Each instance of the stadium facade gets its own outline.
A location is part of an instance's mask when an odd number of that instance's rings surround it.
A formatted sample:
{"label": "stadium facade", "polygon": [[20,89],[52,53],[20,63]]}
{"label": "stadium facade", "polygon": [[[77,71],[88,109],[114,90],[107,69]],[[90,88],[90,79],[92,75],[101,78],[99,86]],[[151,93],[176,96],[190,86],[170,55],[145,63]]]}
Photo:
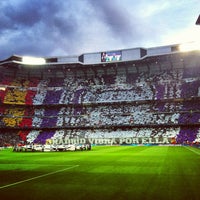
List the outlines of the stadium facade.
{"label": "stadium facade", "polygon": [[177,44],[151,48],[135,48],[82,54],[77,56],[32,58],[14,55],[7,59],[0,62],[0,71],[0,146],[32,143],[41,144],[65,144],[82,143],[116,145],[163,144],[198,144],[200,139],[200,50],[181,51],[181,45]]}

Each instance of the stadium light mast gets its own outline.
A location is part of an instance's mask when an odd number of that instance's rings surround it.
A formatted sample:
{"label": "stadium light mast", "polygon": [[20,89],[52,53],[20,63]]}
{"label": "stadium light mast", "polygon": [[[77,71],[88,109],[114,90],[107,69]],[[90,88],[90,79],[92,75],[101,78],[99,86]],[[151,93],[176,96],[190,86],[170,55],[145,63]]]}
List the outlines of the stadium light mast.
{"label": "stadium light mast", "polygon": [[195,24],[198,25],[200,25],[200,15],[199,15]]}

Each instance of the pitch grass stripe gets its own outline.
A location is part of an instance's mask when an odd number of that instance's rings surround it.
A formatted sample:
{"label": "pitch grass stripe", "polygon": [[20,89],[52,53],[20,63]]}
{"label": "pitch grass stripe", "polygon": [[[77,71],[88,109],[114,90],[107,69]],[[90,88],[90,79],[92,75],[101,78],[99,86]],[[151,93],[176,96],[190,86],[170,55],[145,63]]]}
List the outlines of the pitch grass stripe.
{"label": "pitch grass stripe", "polygon": [[198,152],[194,150],[193,149],[186,146],[184,146],[185,148],[198,155],[200,155],[200,152]]}
{"label": "pitch grass stripe", "polygon": [[0,189],[6,188],[16,185],[30,181],[41,178],[51,175],[65,171],[79,166],[80,165],[73,165],[75,166],[68,167],[64,169],[60,170],[59,170],[45,174],[31,178],[24,180],[16,182],[11,184],[5,185],[0,187]]}

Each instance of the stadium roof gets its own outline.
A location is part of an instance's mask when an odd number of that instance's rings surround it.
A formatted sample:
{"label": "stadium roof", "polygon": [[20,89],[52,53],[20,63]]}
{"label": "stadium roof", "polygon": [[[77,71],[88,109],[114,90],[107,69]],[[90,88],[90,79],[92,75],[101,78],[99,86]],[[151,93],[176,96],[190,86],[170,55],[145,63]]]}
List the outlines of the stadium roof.
{"label": "stadium roof", "polygon": [[196,25],[200,25],[200,15],[199,15],[196,22]]}
{"label": "stadium roof", "polygon": [[[69,64],[90,65],[116,63],[134,61],[140,61],[144,60],[144,61],[149,58],[157,56],[167,55],[189,51],[199,50],[198,48],[197,50],[197,46],[195,43],[191,42],[192,43],[180,44],[179,44],[164,46],[148,48],[136,48],[117,50],[106,51],[99,52],[87,53],[80,55],[75,56],[57,57],[46,57],[41,58],[13,55],[10,57],[4,60],[0,61],[0,65],[8,65],[12,64],[21,65],[31,65],[31,66],[35,65],[39,66],[46,65],[61,65],[66,64],[71,65]],[[117,55],[115,54],[120,54],[121,59],[119,60],[114,60],[116,61],[110,60],[108,61],[102,60],[103,54],[107,54],[111,57]]]}

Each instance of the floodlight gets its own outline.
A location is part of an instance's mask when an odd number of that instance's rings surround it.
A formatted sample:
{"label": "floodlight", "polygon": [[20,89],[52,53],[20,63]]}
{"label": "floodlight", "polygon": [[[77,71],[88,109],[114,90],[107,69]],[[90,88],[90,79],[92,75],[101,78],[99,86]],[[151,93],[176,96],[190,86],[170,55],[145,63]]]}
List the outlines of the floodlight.
{"label": "floodlight", "polygon": [[0,90],[5,91],[6,89],[6,87],[4,86],[0,86]]}
{"label": "floodlight", "polygon": [[46,62],[47,61],[43,58],[40,58],[36,57],[38,58],[34,57],[25,56],[23,57],[22,58],[22,62],[23,64],[36,65],[45,64]]}

